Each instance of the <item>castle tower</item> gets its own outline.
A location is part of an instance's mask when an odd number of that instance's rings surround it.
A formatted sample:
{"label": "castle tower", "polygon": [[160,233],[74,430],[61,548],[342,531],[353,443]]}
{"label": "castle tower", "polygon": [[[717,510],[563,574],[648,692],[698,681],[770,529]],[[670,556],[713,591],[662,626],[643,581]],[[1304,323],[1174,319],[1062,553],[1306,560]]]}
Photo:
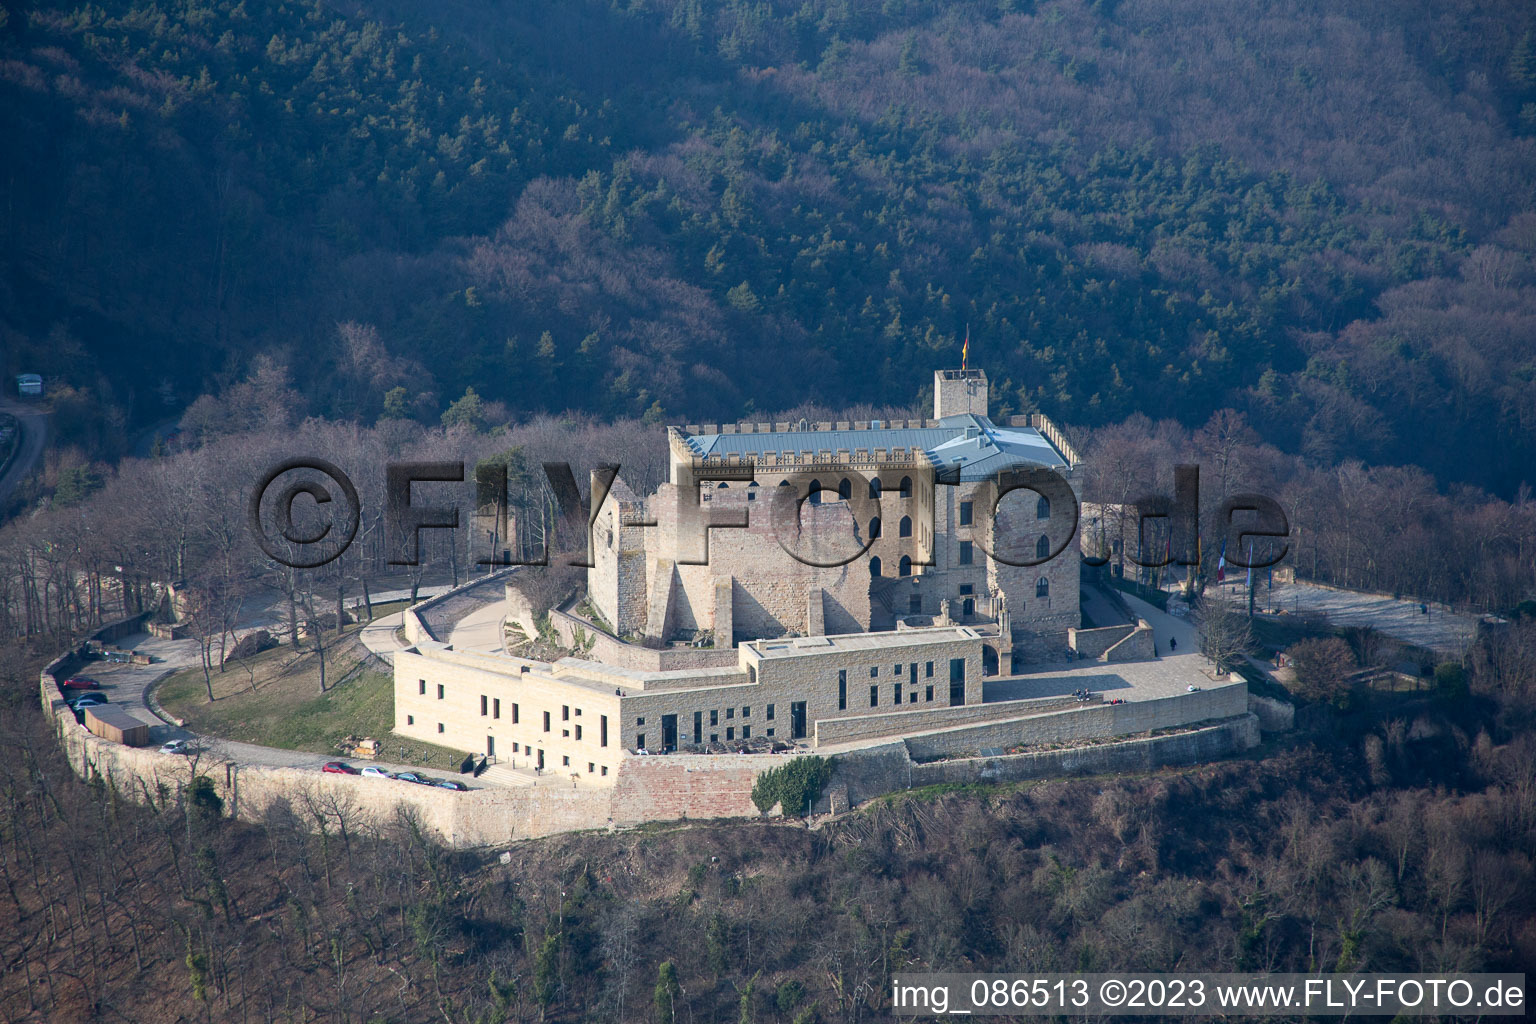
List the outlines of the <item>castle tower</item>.
{"label": "castle tower", "polygon": [[934,419],[942,419],[949,416],[972,414],[984,417],[988,415],[988,383],[984,371],[979,369],[935,370],[934,379]]}

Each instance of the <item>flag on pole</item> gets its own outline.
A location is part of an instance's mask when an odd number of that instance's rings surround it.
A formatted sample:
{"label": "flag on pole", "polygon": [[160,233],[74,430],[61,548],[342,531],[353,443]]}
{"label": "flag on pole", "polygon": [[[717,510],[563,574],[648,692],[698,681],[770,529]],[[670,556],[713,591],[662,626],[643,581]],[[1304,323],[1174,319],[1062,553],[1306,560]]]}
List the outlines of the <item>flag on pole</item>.
{"label": "flag on pole", "polygon": [[1226,543],[1224,539],[1219,556],[1216,577],[1216,582],[1219,584],[1224,582],[1225,572],[1225,549]]}
{"label": "flag on pole", "polygon": [[968,359],[969,331],[967,323],[966,331],[962,348],[962,369],[967,369]]}

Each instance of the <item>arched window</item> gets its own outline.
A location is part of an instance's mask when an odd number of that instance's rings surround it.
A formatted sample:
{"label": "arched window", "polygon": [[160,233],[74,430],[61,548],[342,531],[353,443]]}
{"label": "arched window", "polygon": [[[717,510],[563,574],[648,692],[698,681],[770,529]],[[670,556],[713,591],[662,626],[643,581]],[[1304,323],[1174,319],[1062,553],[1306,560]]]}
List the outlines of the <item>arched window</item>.
{"label": "arched window", "polygon": [[1050,502],[1048,497],[1042,496],[1038,499],[1037,506],[1037,520],[1048,520],[1051,516]]}
{"label": "arched window", "polygon": [[878,478],[874,478],[869,481],[868,495],[870,499],[878,499],[881,495],[881,483]]}
{"label": "arched window", "polygon": [[899,523],[899,537],[907,538],[912,536],[912,519],[908,516],[903,516]]}
{"label": "arched window", "polygon": [[899,486],[899,496],[902,498],[908,498],[912,497],[912,482],[910,477],[904,476],[901,480]]}
{"label": "arched window", "polygon": [[1050,553],[1050,542],[1047,535],[1041,535],[1038,540],[1036,546],[1036,558],[1041,559],[1049,558]]}
{"label": "arched window", "polygon": [[903,577],[907,577],[911,575],[912,562],[910,557],[905,555],[901,557],[899,564],[899,576]]}
{"label": "arched window", "polygon": [[728,485],[726,481],[722,481],[717,484],[717,489],[722,489],[727,488]]}
{"label": "arched window", "polygon": [[962,604],[962,615],[969,618],[975,614],[975,601],[971,598],[966,598]]}
{"label": "arched window", "polygon": [[1045,598],[1049,596],[1049,580],[1043,577],[1037,580],[1036,589],[1036,598]]}
{"label": "arched window", "polygon": [[851,483],[847,478],[843,478],[838,485],[838,495],[841,500],[849,500],[851,496]]}
{"label": "arched window", "polygon": [[786,478],[786,480],[781,480],[778,485],[780,487],[785,487],[789,486],[789,482]]}
{"label": "arched window", "polygon": [[809,485],[809,503],[819,505],[821,502],[821,486],[819,480],[813,479]]}
{"label": "arched window", "polygon": [[881,535],[881,519],[877,516],[870,519],[868,535],[870,540],[878,539]]}
{"label": "arched window", "polygon": [[882,565],[880,557],[872,557],[869,563],[870,573],[872,577],[880,577],[882,572]]}
{"label": "arched window", "polygon": [[754,480],[748,484],[748,490],[747,501],[755,501],[757,495],[753,488],[758,488],[759,486],[758,482]]}

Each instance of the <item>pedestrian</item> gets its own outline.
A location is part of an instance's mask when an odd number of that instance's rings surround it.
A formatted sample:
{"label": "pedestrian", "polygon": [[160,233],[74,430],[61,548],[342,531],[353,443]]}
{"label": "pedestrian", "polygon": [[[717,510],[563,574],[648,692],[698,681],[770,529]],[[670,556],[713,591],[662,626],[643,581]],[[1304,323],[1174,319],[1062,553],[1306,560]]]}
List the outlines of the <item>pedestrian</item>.
{"label": "pedestrian", "polygon": [[1170,651],[1176,651],[1177,647],[1177,641],[1176,637],[1170,637]]}

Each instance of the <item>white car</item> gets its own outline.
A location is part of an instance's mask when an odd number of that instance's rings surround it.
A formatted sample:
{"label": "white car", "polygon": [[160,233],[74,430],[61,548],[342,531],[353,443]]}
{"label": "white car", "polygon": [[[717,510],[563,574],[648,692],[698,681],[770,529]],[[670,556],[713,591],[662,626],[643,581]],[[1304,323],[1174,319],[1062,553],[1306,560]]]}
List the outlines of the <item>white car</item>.
{"label": "white car", "polygon": [[378,766],[366,766],[360,770],[360,775],[364,777],[390,779],[397,777],[392,773]]}
{"label": "white car", "polygon": [[195,749],[192,740],[183,738],[172,740],[166,743],[160,748],[160,752],[166,754],[189,754],[193,753]]}

